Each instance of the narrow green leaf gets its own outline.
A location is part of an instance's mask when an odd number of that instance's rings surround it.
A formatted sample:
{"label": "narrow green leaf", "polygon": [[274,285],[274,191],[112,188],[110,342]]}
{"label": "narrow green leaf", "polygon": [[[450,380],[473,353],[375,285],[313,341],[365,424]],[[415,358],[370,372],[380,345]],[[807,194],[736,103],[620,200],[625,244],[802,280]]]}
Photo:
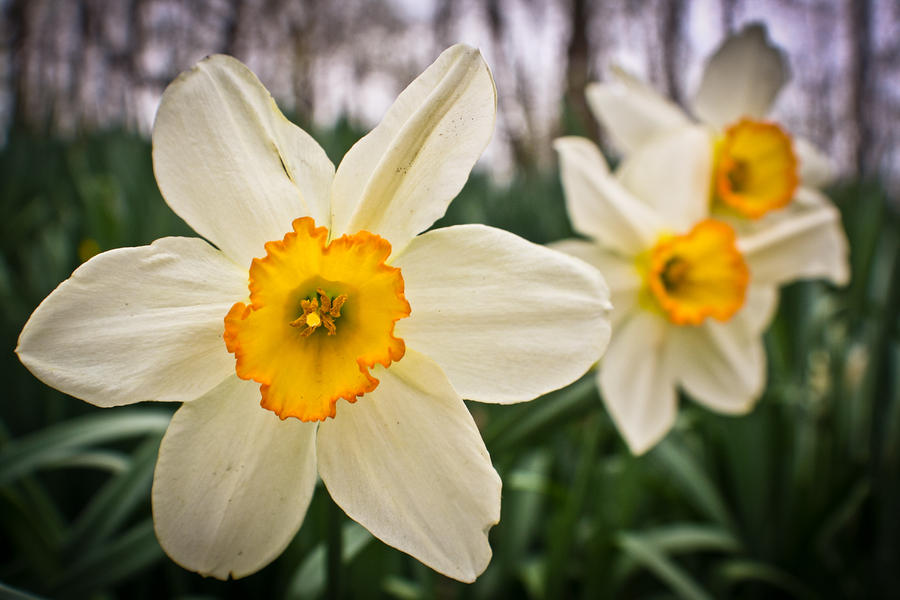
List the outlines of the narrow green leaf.
{"label": "narrow green leaf", "polygon": [[[718,552],[733,553],[741,550],[741,544],[731,533],[717,526],[703,524],[685,523],[676,523],[636,532],[628,532],[627,535],[637,539],[648,546],[656,549],[663,554],[672,555],[696,552]],[[639,567],[639,563],[628,557],[619,565],[617,575],[622,578],[628,577],[633,571]]]}
{"label": "narrow green leaf", "polygon": [[672,561],[661,551],[638,536],[627,533],[618,535],[618,542],[626,555],[651,572],[668,585],[671,590],[679,597],[686,600],[712,600],[712,596],[697,583],[687,572]]}
{"label": "narrow green leaf", "polygon": [[94,545],[110,536],[133,512],[136,506],[149,499],[152,478],[161,436],[157,434],[149,438],[136,449],[128,469],[112,478],[98,491],[70,529],[67,543],[69,555],[78,556]]}
{"label": "narrow green leaf", "polygon": [[419,600],[425,597],[421,586],[416,582],[397,576],[388,576],[383,582],[382,589],[387,595],[400,600]]}
{"label": "narrow green leaf", "polygon": [[68,596],[79,592],[88,592],[102,590],[132,576],[163,558],[164,554],[155,536],[152,519],[148,518],[108,543],[98,546],[87,552],[69,566],[54,584],[53,589],[59,591],[64,590]]}
{"label": "narrow green leaf", "polygon": [[749,560],[737,559],[725,562],[717,569],[717,577],[724,581],[726,585],[732,586],[742,582],[753,581],[763,582],[790,593],[793,597],[801,599],[810,599],[818,597],[795,577],[773,566]]}
{"label": "narrow green leaf", "polygon": [[654,546],[669,554],[702,551],[736,552],[740,550],[740,542],[729,532],[719,527],[704,524],[682,523],[676,523],[642,531],[638,533],[633,533],[649,544]]}
{"label": "narrow green leaf", "polygon": [[546,597],[557,598],[564,595],[571,559],[577,553],[574,547],[575,539],[576,525],[588,495],[592,473],[597,464],[596,458],[599,446],[600,433],[594,418],[584,421],[579,461],[575,474],[560,515],[553,521],[548,542],[549,546],[546,564]]}
{"label": "narrow green leaf", "polygon": [[6,585],[0,582],[0,598],[7,600],[42,600],[42,597]]}
{"label": "narrow green leaf", "polygon": [[161,409],[131,409],[108,411],[70,420],[42,430],[7,444],[0,453],[0,487],[37,469],[56,464],[69,458],[80,448],[152,433],[160,434],[166,430],[172,413]]}
{"label": "narrow green leaf", "polygon": [[815,539],[816,545],[820,549],[828,546],[833,538],[859,513],[865,500],[871,495],[871,485],[868,479],[862,479],[850,488],[844,498],[830,513],[824,516]]}
{"label": "narrow green leaf", "polygon": [[[289,600],[318,597],[322,594],[325,584],[326,562],[326,554],[327,550],[324,543],[319,543],[309,554],[295,573],[287,587],[285,598]],[[356,556],[373,538],[364,528],[355,522],[349,521],[342,526],[342,560],[344,564],[351,562]]]}
{"label": "narrow green leaf", "polygon": [[131,459],[126,453],[110,450],[86,450],[76,452],[62,457],[55,461],[46,462],[42,467],[50,469],[57,468],[84,468],[102,470],[118,473],[128,470],[131,465]]}
{"label": "narrow green leaf", "polygon": [[708,476],[692,455],[681,445],[677,443],[670,436],[656,446],[651,455],[672,478],[691,502],[700,510],[714,521],[728,529],[733,530],[733,520],[721,496]]}
{"label": "narrow green leaf", "polygon": [[582,419],[591,408],[599,408],[599,401],[593,376],[586,376],[569,387],[533,401],[519,410],[509,406],[502,416],[489,424],[483,435],[486,443],[492,452],[522,444],[532,438],[550,429],[559,427],[562,423],[575,418]]}

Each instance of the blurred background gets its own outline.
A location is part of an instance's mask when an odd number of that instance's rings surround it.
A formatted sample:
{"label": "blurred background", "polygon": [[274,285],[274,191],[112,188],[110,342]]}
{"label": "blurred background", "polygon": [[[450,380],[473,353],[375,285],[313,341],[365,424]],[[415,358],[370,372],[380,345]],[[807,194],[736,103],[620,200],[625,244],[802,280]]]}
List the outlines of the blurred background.
{"label": "blurred background", "polygon": [[[0,0],[0,298],[2,302],[0,376],[7,389],[0,404],[0,597],[107,598],[383,597],[388,598],[863,598],[900,596],[900,175],[900,5],[894,0],[485,0]],[[81,262],[100,251],[193,232],[165,206],[153,179],[148,138],[159,97],[170,80],[208,53],[232,53],[255,71],[288,115],[318,139],[336,164],[354,141],[376,124],[400,90],[446,47],[460,41],[480,47],[493,71],[499,92],[499,118],[494,138],[472,177],[439,226],[470,221],[496,225],[540,243],[571,236],[550,141],[560,134],[585,135],[610,148],[585,104],[584,84],[606,79],[610,64],[620,64],[683,104],[689,102],[708,56],[727,34],[761,21],[789,59],[792,78],[778,99],[773,117],[829,153],[841,176],[827,191],[841,210],[851,246],[852,282],[843,290],[808,281],[783,288],[780,310],[767,335],[769,385],[754,412],[742,419],[713,414],[684,399],[677,427],[656,449],[638,459],[630,455],[604,410],[590,376],[558,392],[516,407],[470,405],[504,484],[502,521],[491,532],[494,561],[474,585],[451,581],[383,544],[334,510],[323,488],[318,489],[304,525],[283,556],[257,574],[236,582],[211,581],[178,568],[163,554],[154,537],[148,499],[156,450],[174,406],[148,405],[100,410],[48,388],[30,376],[12,352],[21,328],[36,305]]]}

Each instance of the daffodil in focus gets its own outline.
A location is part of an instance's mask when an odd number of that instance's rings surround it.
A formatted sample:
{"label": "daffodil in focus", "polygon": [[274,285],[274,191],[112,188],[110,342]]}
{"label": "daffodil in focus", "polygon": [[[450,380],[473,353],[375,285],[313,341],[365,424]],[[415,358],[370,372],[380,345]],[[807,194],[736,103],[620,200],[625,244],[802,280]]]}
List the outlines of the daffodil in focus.
{"label": "daffodil in focus", "polygon": [[[783,240],[779,252],[803,252],[805,265],[798,277],[830,277],[838,284],[848,278],[846,258],[847,247],[838,212],[826,197],[817,190],[834,178],[830,160],[806,140],[795,138],[781,125],[766,118],[779,92],[788,79],[788,66],[782,53],[768,42],[765,30],[761,25],[752,25],[725,40],[708,61],[692,104],[693,111],[708,137],[708,150],[714,156],[708,184],[709,212],[747,235],[768,229],[768,235]],[[613,82],[590,84],[586,91],[589,104],[620,152],[627,156],[659,135],[699,122],[693,120],[676,105],[621,69],[613,68]]]}
{"label": "daffodil in focus", "polygon": [[[678,388],[706,407],[720,413],[741,414],[751,409],[765,383],[765,356],[761,337],[775,310],[778,284],[809,274],[809,254],[803,250],[822,243],[816,229],[796,228],[790,231],[765,231],[745,235],[728,222],[710,218],[708,187],[714,166],[705,130],[687,126],[655,136],[630,154],[612,174],[597,147],[586,138],[568,137],[556,141],[568,211],[575,230],[592,240],[563,240],[554,246],[599,267],[610,285],[613,305],[613,338],[596,374],[604,403],[632,452],[641,454],[657,443],[673,425],[677,414]],[[840,283],[847,277],[843,261],[825,275]]]}
{"label": "daffodil in focus", "polygon": [[609,339],[608,290],[598,271],[575,259],[490,227],[471,225],[425,231],[447,210],[491,136],[497,99],[491,74],[477,50],[461,45],[450,48],[402,92],[379,126],[353,146],[336,170],[312,137],[285,119],[257,77],[234,58],[212,55],[173,82],[162,97],[153,132],[153,163],[158,184],[169,206],[205,238],[163,238],[148,246],[103,252],[83,265],[37,308],[21,334],[17,351],[23,363],[45,383],[103,408],[148,400],[182,402],[162,441],[153,481],[152,502],[156,534],[168,556],[186,568],[219,578],[248,576],[282,553],[303,521],[318,475],[336,503],[375,536],[448,576],[471,582],[486,568],[491,556],[487,532],[499,520],[501,483],[463,398],[500,404],[525,401],[574,381],[600,357]]}

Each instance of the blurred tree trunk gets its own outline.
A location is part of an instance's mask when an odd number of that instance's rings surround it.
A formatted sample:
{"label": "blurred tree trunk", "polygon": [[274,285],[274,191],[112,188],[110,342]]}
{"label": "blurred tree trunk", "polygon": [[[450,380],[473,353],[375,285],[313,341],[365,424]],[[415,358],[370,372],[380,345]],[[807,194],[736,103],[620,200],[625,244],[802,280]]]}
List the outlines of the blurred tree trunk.
{"label": "blurred tree trunk", "polygon": [[8,56],[9,66],[8,81],[11,88],[10,99],[12,103],[11,112],[11,118],[12,124],[16,125],[25,121],[25,88],[23,80],[23,38],[25,30],[25,6],[26,0],[12,0],[8,5],[4,14],[7,28]]}
{"label": "blurred tree trunk", "polygon": [[500,92],[494,155],[526,169],[552,164],[550,145],[564,116],[563,130],[604,141],[583,94],[587,83],[601,78],[610,61],[622,64],[683,105],[688,98],[688,75],[723,36],[757,20],[767,23],[774,42],[783,44],[796,71],[778,106],[787,126],[812,139],[838,161],[843,173],[894,173],[900,191],[900,135],[896,132],[900,109],[896,86],[900,70],[900,7],[896,0],[833,0],[829,2],[709,0],[702,4],[680,0],[436,0],[426,18],[410,4],[391,0],[1,0],[6,89],[0,100],[0,127],[23,122],[40,131],[70,132],[81,128],[124,125],[148,132],[156,102],[168,82],[207,53],[226,52],[248,63],[286,109],[325,126],[343,114],[353,121],[371,120],[371,104],[397,92],[444,47],[461,39],[484,47]]}
{"label": "blurred tree trunk", "polygon": [[685,100],[680,83],[683,83],[682,78],[683,72],[680,51],[681,25],[685,8],[683,0],[671,0],[665,3],[661,16],[662,22],[662,38],[661,43],[663,55],[663,65],[667,94],[677,102],[683,105]]}
{"label": "blurred tree trunk", "polygon": [[856,172],[861,175],[870,174],[874,149],[872,130],[870,123],[871,112],[873,108],[870,96],[870,89],[872,70],[871,27],[872,8],[870,0],[848,0],[848,10],[851,20],[850,32],[853,37],[851,41],[852,95],[851,93],[852,113],[855,123],[855,141],[854,147]]}
{"label": "blurred tree trunk", "polygon": [[588,26],[590,19],[588,0],[571,0],[570,17],[570,36],[566,55],[567,59],[566,72],[566,89],[564,101],[585,134],[592,139],[599,139],[598,125],[591,112],[586,99],[585,89],[590,80],[590,58],[592,54],[588,34]]}

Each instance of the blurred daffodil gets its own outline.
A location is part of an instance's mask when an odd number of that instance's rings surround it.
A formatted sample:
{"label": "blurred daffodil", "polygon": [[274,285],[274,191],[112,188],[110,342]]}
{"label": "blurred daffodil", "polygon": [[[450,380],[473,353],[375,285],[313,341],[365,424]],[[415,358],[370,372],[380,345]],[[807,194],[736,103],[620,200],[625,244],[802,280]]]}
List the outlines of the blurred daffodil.
{"label": "blurred daffodil", "polygon": [[377,537],[451,577],[471,582],[491,560],[487,532],[499,519],[501,483],[463,398],[495,403],[522,402],[572,382],[600,357],[609,339],[608,291],[600,274],[580,261],[480,224],[426,231],[461,188],[493,132],[496,102],[492,77],[477,49],[454,45],[402,92],[379,126],[353,146],[336,170],[311,136],[286,120],[256,76],[234,58],[212,55],[175,80],[162,97],[153,132],[153,162],[158,184],[169,206],[205,238],[163,238],[148,246],[103,252],[83,265],[39,306],[23,330],[17,351],[23,363],[45,383],[99,406],[116,406],[146,400],[183,402],[161,443],[151,499],[157,536],[169,556],[187,568],[220,578],[245,576],[268,564],[286,547],[303,521],[318,474],[336,503]]}
{"label": "blurred daffodil", "polygon": [[[829,200],[816,189],[833,179],[833,168],[829,159],[806,140],[794,138],[780,125],[765,119],[778,93],[788,79],[788,66],[782,53],[768,42],[765,30],[761,25],[752,25],[725,40],[708,61],[691,107],[709,136],[708,147],[714,158],[707,189],[711,213],[746,234],[769,230],[771,235],[788,239],[803,236],[803,247],[790,250],[804,252],[807,264],[801,275],[805,277],[831,277],[839,284],[847,279],[847,245],[838,213]],[[590,84],[586,91],[589,104],[619,150],[626,156],[661,134],[694,123],[679,107],[621,69],[613,68],[614,82]]]}
{"label": "blurred daffodil", "polygon": [[[819,231],[801,228],[744,235],[726,222],[710,218],[708,188],[714,166],[707,133],[700,127],[684,126],[648,140],[628,155],[615,174],[610,172],[598,148],[587,139],[572,137],[556,140],[568,210],[575,230],[593,240],[564,240],[554,246],[597,266],[609,282],[613,304],[613,338],[596,375],[604,402],[633,453],[642,453],[658,442],[673,425],[677,411],[677,388],[681,388],[698,402],[717,412],[736,414],[747,412],[761,393],[765,379],[765,358],[761,336],[776,306],[778,284],[809,274],[809,247],[819,243]],[[842,264],[826,274],[837,282],[847,277]]]}

